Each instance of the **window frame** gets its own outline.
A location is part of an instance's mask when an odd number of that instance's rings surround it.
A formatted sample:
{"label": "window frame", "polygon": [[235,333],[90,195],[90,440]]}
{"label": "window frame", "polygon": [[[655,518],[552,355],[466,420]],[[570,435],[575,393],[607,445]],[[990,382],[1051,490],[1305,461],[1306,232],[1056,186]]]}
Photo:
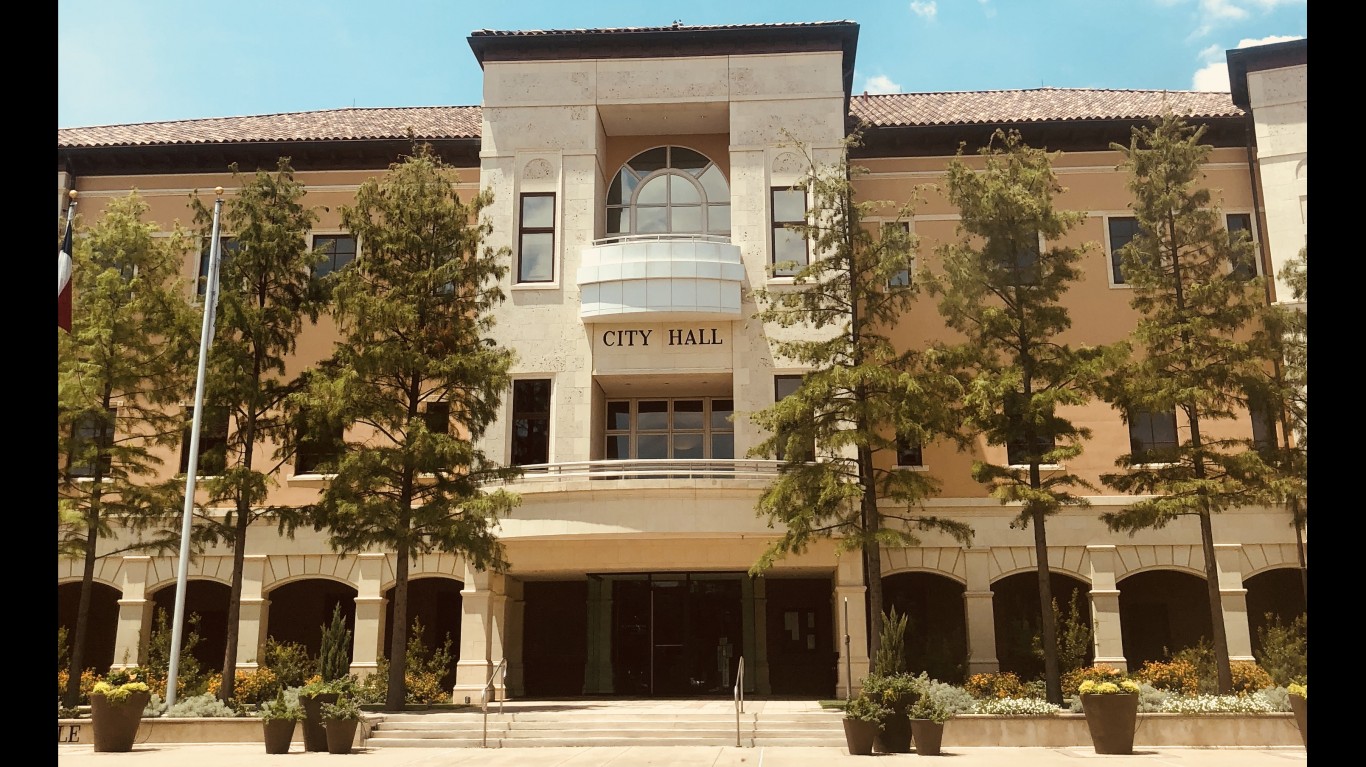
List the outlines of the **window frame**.
{"label": "window frame", "polygon": [[[735,413],[733,396],[686,396],[671,396],[612,397],[604,400],[603,460],[653,461],[714,460],[735,460],[734,446],[734,421],[727,420],[720,424],[716,423],[717,403],[730,403],[729,409],[723,412]],[[665,423],[660,428],[642,428],[639,422],[640,406],[642,402],[665,403]],[[700,458],[675,458],[675,436],[696,435],[701,438],[702,454]],[[661,458],[639,458],[639,436],[664,436],[667,456]],[[700,427],[678,426],[676,404],[685,402],[701,402]],[[611,404],[627,404],[627,427],[614,429],[611,419]],[[628,457],[607,458],[613,440],[625,437]],[[730,435],[730,456],[716,456],[716,436]]]}
{"label": "window frame", "polygon": [[[1172,458],[1177,457],[1180,446],[1179,428],[1175,407],[1162,412],[1157,412],[1139,408],[1130,408],[1126,415],[1126,419],[1129,438],[1129,453],[1133,464],[1156,466],[1172,464],[1172,460],[1161,460],[1166,457],[1158,451],[1170,449]],[[1157,439],[1157,418],[1170,423],[1172,437],[1170,441]]]}
{"label": "window frame", "polygon": [[[77,462],[74,455],[80,448],[82,443],[88,441],[93,442],[99,437],[97,420],[92,413],[87,413],[72,423],[72,450],[68,452],[65,473],[69,479],[92,481],[96,473],[96,464],[92,462],[87,464]],[[103,453],[98,455],[100,477],[108,479],[112,470],[112,454],[107,450],[113,445],[117,423],[117,407],[107,407],[107,411],[115,427],[104,435]]]}
{"label": "window frame", "polygon": [[[1130,215],[1104,215],[1106,259],[1109,265],[1108,276],[1110,287],[1132,288],[1131,284],[1124,278],[1121,261],[1118,257],[1117,250],[1124,247],[1141,233],[1137,217]],[[1114,244],[1114,238],[1112,230],[1112,222],[1123,221],[1133,221],[1133,233],[1128,240],[1117,248]]]}
{"label": "window frame", "polygon": [[[784,395],[781,384],[796,381],[796,388],[800,387],[807,374],[803,373],[775,373],[773,386],[775,403],[795,393],[796,389]],[[809,445],[804,447],[809,456],[804,462],[815,462],[817,455],[814,435]],[[784,454],[783,445],[780,443],[776,445],[775,454],[776,460],[783,462],[787,460]]]}
{"label": "window frame", "polygon": [[[558,275],[557,262],[556,235],[557,196],[555,192],[521,192],[518,201],[518,243],[516,284],[546,285],[555,283]],[[526,276],[525,270],[526,261],[523,256],[526,251],[526,242],[528,235],[547,235],[551,236],[548,256],[549,262],[549,277],[542,279],[532,279]],[[526,222],[526,204],[530,198],[550,198],[550,226],[528,226]]]}
{"label": "window frame", "polygon": [[[887,280],[886,289],[911,288],[914,274],[915,260],[914,253],[907,268],[899,271]],[[899,226],[903,234],[909,238],[911,234],[911,221],[883,221],[880,225],[880,233],[884,233],[887,228]]]}
{"label": "window frame", "polygon": [[[1023,392],[1014,392],[1007,395],[1004,402],[1005,416],[1012,424],[1011,430],[1020,417],[1017,413],[1018,401],[1024,397]],[[1014,459],[1013,452],[1024,449],[1023,443],[1017,440],[1007,440],[1005,444],[1007,465],[1011,467],[1029,467],[1029,462],[1018,463]],[[1051,433],[1046,435],[1036,435],[1035,439],[1038,443],[1038,447],[1044,447],[1046,441],[1046,448],[1039,451],[1041,453],[1047,453],[1057,448],[1056,434]],[[1044,468],[1057,468],[1059,464],[1046,462],[1041,460],[1039,467]]]}
{"label": "window frame", "polygon": [[[609,183],[604,209],[606,214],[605,231],[608,238],[661,235],[729,237],[731,233],[731,191],[729,179],[716,161],[701,151],[685,145],[667,144],[649,148],[638,152],[622,165]],[[657,204],[653,203],[639,204],[639,194],[647,186],[661,176],[666,177],[677,176],[691,185],[698,194],[698,202],[673,204],[672,185],[666,179],[664,202]],[[657,232],[641,232],[638,213],[641,208],[665,210],[665,230]],[[699,230],[679,230],[674,228],[674,209],[699,208]],[[685,150],[707,161],[698,170],[693,170],[674,161],[674,150]],[[714,170],[724,186],[725,200],[708,195],[707,185],[702,179]],[[638,170],[632,165],[649,153],[663,150],[663,164],[650,170],[643,168]],[[720,208],[725,208],[726,227],[722,230],[713,223],[713,215]],[[621,200],[613,202],[613,191],[621,181]],[[615,228],[612,223],[614,211],[619,211]],[[628,192],[626,178],[628,174],[631,180]]]}
{"label": "window frame", "polygon": [[[1262,276],[1262,267],[1260,255],[1260,247],[1257,235],[1255,217],[1251,211],[1225,211],[1223,218],[1224,227],[1229,236],[1231,243],[1236,231],[1248,231],[1252,252],[1251,275],[1242,270],[1242,264],[1230,264],[1230,275],[1235,279],[1246,281]],[[1246,219],[1247,224],[1246,228],[1235,229],[1230,225],[1235,217]]]}
{"label": "window frame", "polygon": [[[355,235],[344,232],[336,232],[321,234],[312,234],[310,240],[311,246],[315,251],[323,247],[323,243],[331,241],[332,247],[325,250],[331,260],[327,271],[320,274],[318,269],[326,262],[322,261],[312,266],[310,274],[312,279],[320,280],[347,267],[359,257],[359,244],[358,239]],[[339,253],[336,246],[342,239],[350,241],[351,245],[350,259],[340,265],[336,263]]]}
{"label": "window frame", "polygon": [[[197,276],[195,282],[195,303],[203,302],[207,291],[208,273],[210,257],[211,238],[205,238],[200,251]],[[237,251],[239,247],[237,237],[233,235],[220,235],[219,240],[221,248],[219,269],[221,279],[221,272],[224,261],[232,253]]]}
{"label": "window frame", "polygon": [[[896,467],[902,469],[922,469],[926,467],[924,460],[924,446],[904,434],[896,434],[895,441]],[[911,462],[902,459],[914,457],[915,461]]]}
{"label": "window frame", "polygon": [[[344,424],[337,423],[329,426],[329,434],[314,437],[300,436],[294,457],[294,476],[328,476],[335,475],[336,471],[318,471],[319,467],[331,458],[340,458],[346,451]],[[309,458],[310,462],[305,462],[305,456]]]}
{"label": "window frame", "polygon": [[[769,251],[769,263],[772,278],[790,279],[811,263],[810,243],[807,239],[788,227],[788,224],[806,225],[810,209],[808,196],[804,190],[793,185],[771,186],[769,190],[769,216],[770,222]],[[779,258],[778,247],[779,231],[791,232],[800,239],[804,247],[804,259],[796,262],[797,266],[790,271],[780,270],[777,265],[788,260]],[[801,196],[802,206],[802,216],[798,219],[787,219],[779,220],[777,216],[778,204],[778,196],[781,192]]]}
{"label": "window frame", "polygon": [[[227,458],[226,454],[231,416],[228,407],[204,404],[202,408],[199,442],[199,457],[196,470],[197,477],[218,476],[227,469]],[[178,474],[185,475],[188,471],[194,411],[194,405],[185,405],[185,423],[182,429],[182,434]],[[205,468],[205,454],[217,448],[222,448],[222,466],[216,471],[211,471]],[[214,414],[213,421],[209,420],[211,410]],[[218,429],[212,433],[209,429]]]}
{"label": "window frame", "polygon": [[[553,376],[517,378],[513,380],[508,399],[509,415],[508,466],[524,466],[550,463],[552,438],[552,419],[555,387]],[[519,402],[518,389],[533,384],[545,384],[545,410],[535,410],[521,411],[520,417],[518,407]],[[523,421],[543,423],[543,437],[537,437],[544,440],[544,445],[533,445],[528,448],[519,448],[518,422]],[[544,461],[523,460],[523,449],[538,449],[544,453]],[[529,429],[527,439],[532,434]]]}

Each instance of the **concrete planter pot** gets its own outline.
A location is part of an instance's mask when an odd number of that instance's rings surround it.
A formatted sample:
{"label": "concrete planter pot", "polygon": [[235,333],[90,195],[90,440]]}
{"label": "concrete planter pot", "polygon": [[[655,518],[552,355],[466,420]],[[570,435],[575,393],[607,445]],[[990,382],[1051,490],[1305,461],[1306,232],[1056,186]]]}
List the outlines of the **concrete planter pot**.
{"label": "concrete planter pot", "polygon": [[263,729],[265,750],[267,754],[283,754],[288,753],[292,742],[297,722],[291,719],[269,719],[263,721]]}
{"label": "concrete planter pot", "polygon": [[324,722],[326,745],[326,749],[329,754],[350,754],[360,721],[356,719],[331,719]]}
{"label": "concrete planter pot", "polygon": [[305,750],[309,752],[320,752],[327,751],[327,737],[321,714],[322,705],[329,703],[336,703],[339,697],[338,693],[323,693],[312,697],[300,695],[299,701],[305,711],[304,732]]}
{"label": "concrete planter pot", "polygon": [[940,754],[945,723],[926,719],[910,719],[910,725],[915,753],[924,756],[935,756]]}
{"label": "concrete planter pot", "polygon": [[1303,696],[1293,694],[1289,696],[1289,701],[1303,742],[1307,751],[1307,698]]}
{"label": "concrete planter pot", "polygon": [[1081,694],[1083,710],[1096,754],[1128,755],[1133,753],[1133,745],[1137,724],[1138,695],[1129,693],[1113,694]]}
{"label": "concrete planter pot", "polygon": [[878,733],[879,726],[878,722],[871,722],[862,720],[846,718],[842,720],[848,752],[852,755],[871,755],[874,747],[874,741]]}
{"label": "concrete planter pot", "polygon": [[116,703],[109,701],[105,695],[90,695],[92,723],[94,732],[94,752],[131,752],[142,718],[142,714],[150,699],[150,692],[129,692],[126,698]]}

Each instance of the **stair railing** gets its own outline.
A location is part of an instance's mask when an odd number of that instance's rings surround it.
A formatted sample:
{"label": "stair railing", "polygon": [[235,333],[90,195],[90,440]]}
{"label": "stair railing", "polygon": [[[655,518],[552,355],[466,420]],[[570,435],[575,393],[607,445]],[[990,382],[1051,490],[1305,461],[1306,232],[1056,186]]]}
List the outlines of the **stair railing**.
{"label": "stair railing", "polygon": [[[487,737],[488,698],[493,689],[494,680],[502,673],[503,686],[506,691],[506,668],[507,658],[504,657],[490,676],[482,691],[481,698],[483,721],[483,730],[482,747],[488,748]],[[503,714],[503,700],[499,699],[499,713]]]}
{"label": "stair railing", "polygon": [[743,690],[744,674],[744,657],[740,656],[738,660],[737,677],[734,689],[734,695],[736,714],[736,743],[737,747],[741,747],[741,722],[740,717],[743,712],[744,704]]}

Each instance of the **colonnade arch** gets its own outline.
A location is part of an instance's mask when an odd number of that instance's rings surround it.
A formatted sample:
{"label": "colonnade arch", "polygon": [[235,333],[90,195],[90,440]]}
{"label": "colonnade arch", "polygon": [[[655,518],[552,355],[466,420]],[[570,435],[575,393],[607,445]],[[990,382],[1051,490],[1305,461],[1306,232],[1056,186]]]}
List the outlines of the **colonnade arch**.
{"label": "colonnade arch", "polygon": [[[448,689],[454,684],[456,673],[454,662],[459,660],[462,613],[462,582],[452,577],[434,576],[410,579],[408,587],[407,621],[409,625],[409,641],[413,639],[412,629],[415,621],[419,621],[423,632],[423,643],[429,653],[441,648],[449,637],[452,663],[441,679],[442,688]],[[390,640],[394,623],[394,606],[395,586],[391,586],[384,591],[386,607],[381,639],[380,654],[390,656]]]}
{"label": "colonnade arch", "polygon": [[[93,582],[89,606],[87,611],[86,634],[82,665],[98,674],[106,674],[115,659],[115,633],[111,628],[117,623],[121,593],[115,586],[99,582]],[[58,584],[58,625],[66,629],[67,664],[74,644],[81,589],[79,580]],[[137,662],[135,657],[129,662]]]}
{"label": "colonnade arch", "polygon": [[1124,656],[1130,669],[1135,671],[1148,661],[1165,661],[1181,650],[1195,646],[1212,636],[1209,598],[1204,578],[1194,573],[1175,569],[1151,569],[1128,574],[1118,580],[1120,621]]}
{"label": "colonnade arch", "polygon": [[1247,610],[1254,657],[1260,657],[1262,649],[1262,634],[1271,623],[1278,623],[1283,626],[1288,625],[1308,611],[1300,571],[1297,567],[1274,567],[1249,576],[1244,581],[1244,586],[1247,590]]}
{"label": "colonnade arch", "polygon": [[965,680],[968,672],[968,634],[964,603],[965,585],[944,573],[928,571],[908,571],[883,576],[883,610],[890,615],[894,608],[899,615],[908,616],[905,640],[905,659],[907,670],[915,675],[924,672],[937,680],[958,684]]}
{"label": "colonnade arch", "polygon": [[[209,579],[188,579],[186,583],[181,630],[182,646],[198,664],[201,674],[221,672],[226,652],[227,618],[231,588],[228,584]],[[150,628],[154,633],[163,625],[167,631],[171,631],[175,608],[177,583],[172,582],[155,585],[151,593],[152,611]],[[151,636],[141,638],[141,646],[145,652],[151,640]],[[193,636],[198,638],[192,647],[188,646]]]}
{"label": "colonnade arch", "polygon": [[[272,587],[266,594],[270,604],[266,633],[268,638],[278,643],[295,643],[303,646],[313,658],[320,654],[323,629],[331,623],[334,609],[339,608],[348,630],[355,631],[357,589],[348,582],[321,577],[295,579]],[[354,648],[350,649],[354,660]]]}
{"label": "colonnade arch", "polygon": [[[1039,587],[1039,578],[1037,570],[1026,570],[1003,576],[992,583],[994,624],[997,656],[1001,672],[1012,672],[1024,680],[1042,678],[1044,671],[1044,659],[1034,653],[1034,637],[1041,632],[1042,610]],[[1050,570],[1050,590],[1064,621],[1070,619],[1074,606],[1076,611],[1075,620],[1088,627],[1092,625],[1090,603],[1090,584],[1073,574]],[[1089,642],[1080,665],[1089,665],[1094,658],[1094,642]],[[1058,630],[1061,644],[1064,626],[1059,623]]]}

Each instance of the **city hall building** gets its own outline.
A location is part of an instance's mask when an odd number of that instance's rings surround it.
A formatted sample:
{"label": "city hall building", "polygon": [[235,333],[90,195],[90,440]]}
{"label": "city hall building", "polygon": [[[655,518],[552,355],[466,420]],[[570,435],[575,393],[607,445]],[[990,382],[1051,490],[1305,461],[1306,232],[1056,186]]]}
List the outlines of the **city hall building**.
{"label": "city hall building", "polygon": [[[857,192],[863,199],[906,201],[917,187],[940,182],[961,141],[972,154],[999,128],[1018,129],[1030,145],[1058,152],[1059,207],[1086,213],[1068,243],[1094,242],[1066,299],[1073,321],[1068,343],[1101,343],[1126,338],[1138,318],[1112,256],[1134,224],[1121,154],[1109,148],[1168,109],[1204,126],[1212,151],[1204,178],[1230,230],[1251,231],[1262,275],[1273,275],[1306,244],[1306,40],[1228,52],[1232,93],[1070,89],[861,95],[851,92],[859,26],[844,22],[551,31],[476,31],[467,40],[483,72],[483,105],[337,110],[58,129],[58,207],[76,190],[80,218],[88,226],[111,200],[137,190],[162,228],[191,221],[190,193],[236,188],[228,165],[269,170],[287,156],[320,217],[310,236],[331,249],[330,269],[365,256],[365,246],[341,228],[340,213],[363,183],[412,150],[410,132],[459,169],[461,196],[492,189],[490,244],[513,252],[492,338],[516,353],[512,385],[482,446],[493,458],[525,468],[508,486],[522,501],[498,526],[510,566],[505,574],[478,571],[456,555],[428,555],[413,562],[409,609],[434,639],[450,635],[459,658],[448,679],[458,700],[477,697],[493,671],[506,660],[499,693],[515,697],[728,695],[741,657],[749,694],[835,696],[868,667],[866,582],[880,577],[887,605],[911,616],[907,642],[913,664],[944,680],[997,669],[1036,674],[1027,625],[1039,619],[1033,531],[1011,528],[1017,510],[997,503],[968,473],[974,458],[1006,463],[1006,448],[979,442],[968,452],[940,443],[877,456],[883,466],[933,474],[943,487],[924,507],[972,525],[972,544],[926,533],[920,546],[883,550],[880,574],[826,540],[754,577],[747,573],[777,533],[755,511],[760,492],[777,476],[777,462],[746,457],[764,435],[748,416],[789,393],[805,370],[776,354],[774,345],[800,331],[757,321],[753,291],[792,283],[772,264],[808,253],[783,225],[803,219],[808,201],[791,187],[808,168],[798,143],[822,162],[835,159],[854,126],[863,125]],[[1135,499],[1106,489],[1047,522],[1053,590],[1064,607],[1071,593],[1094,630],[1093,661],[1128,668],[1211,636],[1201,536],[1194,517],[1132,535],[1110,532],[1098,517]],[[390,551],[335,554],[322,531],[284,537],[268,519],[249,532],[239,629],[238,668],[253,668],[268,637],[318,648],[320,627],[340,604],[353,631],[352,670],[368,674],[386,650],[396,560]],[[1250,660],[1266,613],[1290,619],[1306,609],[1301,570],[1305,544],[1282,507],[1230,509],[1212,519],[1225,627],[1232,658]],[[99,671],[144,660],[156,608],[171,609],[176,589],[177,557],[111,552],[98,560],[87,660]],[[192,558],[184,611],[198,615],[202,665],[221,668],[232,551],[217,547]],[[1130,448],[1130,427],[1110,405],[1094,401],[1068,414],[1094,434],[1066,469],[1096,484]],[[935,246],[957,239],[957,214],[940,185],[908,222],[922,243],[913,270],[933,267]],[[329,480],[302,461],[280,467],[270,504],[311,503]],[[337,327],[326,317],[305,327],[290,374],[329,355]],[[83,562],[58,559],[60,621],[73,626]],[[946,336],[925,311],[891,331],[903,349]],[[1214,424],[1223,433],[1252,437],[1252,418]],[[192,287],[202,264],[188,253],[181,272]],[[1286,284],[1271,280],[1268,301],[1290,302]]]}

